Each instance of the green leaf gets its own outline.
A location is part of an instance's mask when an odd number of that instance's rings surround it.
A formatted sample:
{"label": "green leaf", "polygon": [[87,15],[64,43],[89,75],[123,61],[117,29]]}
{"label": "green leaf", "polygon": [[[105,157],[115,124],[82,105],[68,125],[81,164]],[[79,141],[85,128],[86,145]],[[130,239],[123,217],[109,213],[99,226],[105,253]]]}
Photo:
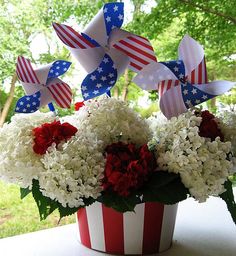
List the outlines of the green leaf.
{"label": "green leaf", "polygon": [[38,207],[40,218],[40,220],[45,220],[54,210],[58,208],[58,203],[54,200],[53,200],[48,197],[43,196],[42,192],[41,192],[39,187],[39,183],[37,180],[33,180],[32,193]]}
{"label": "green leaf", "polygon": [[124,197],[120,196],[115,193],[111,191],[107,192],[106,191],[103,195],[98,198],[98,201],[104,204],[105,206],[110,207],[119,212],[134,211],[136,204],[141,203],[141,200],[134,194],[128,195],[130,196]]}
{"label": "green leaf", "polygon": [[64,217],[69,216],[75,213],[81,208],[83,207],[73,207],[75,208],[63,207],[61,204],[58,209],[59,211],[60,216],[60,220]]}
{"label": "green leaf", "polygon": [[159,171],[154,173],[150,179],[150,180],[145,186],[142,191],[143,195],[143,202],[158,202],[166,204],[174,204],[186,199],[189,193],[188,189],[182,183],[179,175],[162,171]]}
{"label": "green leaf", "polygon": [[26,196],[32,192],[29,188],[20,188],[20,196],[21,194],[20,198],[22,199],[26,197]]}
{"label": "green leaf", "polygon": [[232,184],[230,180],[227,180],[224,185],[226,191],[220,195],[221,199],[223,199],[227,205],[228,211],[229,211],[234,222],[236,225],[236,204],[234,198],[234,196],[232,188]]}
{"label": "green leaf", "polygon": [[[84,207],[76,207],[72,208],[68,207],[64,207],[60,204],[58,202],[58,208],[60,216],[60,220],[61,219],[64,217],[69,216],[75,213],[80,209]],[[90,197],[91,198],[87,198],[83,199],[85,205],[88,206],[95,202],[95,199],[94,199]]]}

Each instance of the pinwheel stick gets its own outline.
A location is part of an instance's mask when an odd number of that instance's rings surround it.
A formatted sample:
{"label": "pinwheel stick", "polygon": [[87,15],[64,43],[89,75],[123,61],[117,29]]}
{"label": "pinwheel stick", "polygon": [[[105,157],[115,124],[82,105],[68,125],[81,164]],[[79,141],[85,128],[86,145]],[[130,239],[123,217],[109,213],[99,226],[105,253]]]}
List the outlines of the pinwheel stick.
{"label": "pinwheel stick", "polygon": [[49,110],[56,114],[56,110],[52,102],[48,104]]}

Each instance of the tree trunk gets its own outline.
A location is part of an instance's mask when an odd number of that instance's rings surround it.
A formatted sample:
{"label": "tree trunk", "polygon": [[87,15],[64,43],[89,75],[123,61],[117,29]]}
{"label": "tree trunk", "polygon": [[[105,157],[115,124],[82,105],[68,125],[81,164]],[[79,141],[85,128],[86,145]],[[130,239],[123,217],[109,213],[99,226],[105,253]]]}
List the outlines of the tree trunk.
{"label": "tree trunk", "polygon": [[216,108],[216,97],[215,97],[210,100],[211,108],[214,109]]}
{"label": "tree trunk", "polygon": [[0,127],[2,127],[5,121],[9,111],[11,105],[14,97],[15,86],[17,79],[17,74],[15,73],[12,78],[11,83],[11,85],[9,95],[5,103],[2,111],[0,117]]}
{"label": "tree trunk", "polygon": [[113,96],[115,99],[119,99],[119,91],[117,86],[115,86],[113,90]]}
{"label": "tree trunk", "polygon": [[125,81],[124,86],[122,92],[122,99],[123,101],[127,101],[128,87],[130,83],[128,71],[128,69],[126,69],[124,75],[124,79]]}

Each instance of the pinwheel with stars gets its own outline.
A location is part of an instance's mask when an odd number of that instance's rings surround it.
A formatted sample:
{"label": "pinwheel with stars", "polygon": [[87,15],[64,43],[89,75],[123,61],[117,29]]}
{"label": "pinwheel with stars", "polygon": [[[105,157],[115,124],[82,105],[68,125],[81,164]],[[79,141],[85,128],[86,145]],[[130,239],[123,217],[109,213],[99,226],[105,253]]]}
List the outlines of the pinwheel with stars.
{"label": "pinwheel with stars", "polygon": [[54,100],[58,106],[62,108],[69,108],[71,104],[72,98],[72,93],[71,89],[68,84],[65,83],[57,77],[63,74],[67,71],[71,64],[71,63],[63,60],[59,60],[52,63],[44,66],[40,68],[34,69],[33,68],[29,59],[19,56],[17,62],[16,70],[18,77],[22,84],[27,95],[19,99],[16,105],[15,111],[19,113],[32,113],[38,110],[39,108],[51,103]]}
{"label": "pinwheel with stars", "polygon": [[87,100],[105,93],[108,93],[115,84],[118,78],[128,66],[133,70],[137,72],[152,61],[157,61],[152,47],[149,41],[144,38],[120,29],[123,23],[124,15],[124,3],[116,3],[106,3],[103,7],[85,29],[83,33],[79,33],[69,26],[62,24],[54,23],[53,26],[58,36],[77,60],[89,74],[85,78],[82,83],[81,89],[84,99]]}
{"label": "pinwheel with stars", "polygon": [[224,81],[214,81],[208,83],[207,76],[204,53],[203,47],[191,37],[186,34],[179,46],[179,60],[175,61],[161,62],[157,63],[153,62],[142,69],[134,79],[134,82],[144,89],[149,90],[154,90],[158,89],[160,97],[160,108],[164,115],[168,118],[175,116],[187,111],[187,109],[224,93],[232,88],[235,84],[234,82]]}

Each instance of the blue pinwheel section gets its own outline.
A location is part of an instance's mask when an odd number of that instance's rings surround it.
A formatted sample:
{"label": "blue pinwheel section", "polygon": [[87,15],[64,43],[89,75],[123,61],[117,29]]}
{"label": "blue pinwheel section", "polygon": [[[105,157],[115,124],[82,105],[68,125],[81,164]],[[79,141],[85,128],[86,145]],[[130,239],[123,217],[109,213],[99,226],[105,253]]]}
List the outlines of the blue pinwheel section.
{"label": "blue pinwheel section", "polygon": [[181,91],[183,99],[184,105],[185,103],[186,108],[189,108],[199,104],[216,96],[212,95],[205,92],[197,88],[193,85],[185,80],[185,69],[184,62],[181,60],[177,60],[179,61],[160,62],[172,71],[181,83]]}
{"label": "blue pinwheel section", "polygon": [[189,108],[199,104],[208,100],[215,97],[217,95],[212,95],[205,92],[197,88],[188,82],[184,84],[181,84],[181,89],[184,105],[185,103],[186,108]]}
{"label": "blue pinwheel section", "polygon": [[20,113],[32,113],[38,110],[40,105],[40,100],[41,94],[39,90],[38,92],[32,95],[27,96],[23,96],[20,100],[19,99],[16,105],[15,112]]}
{"label": "blue pinwheel section", "polygon": [[109,3],[105,4],[103,8],[105,25],[106,26],[107,36],[109,36],[111,32],[114,28],[119,28],[122,26],[124,18],[124,3],[119,3],[115,2],[117,3]]}
{"label": "blue pinwheel section", "polygon": [[185,68],[184,64],[182,60],[177,60],[179,61],[173,61],[163,62],[159,62],[162,63],[164,65],[173,72],[178,79],[182,82],[186,81],[185,80]]}
{"label": "blue pinwheel section", "polygon": [[51,67],[48,73],[48,77],[47,80],[55,78],[62,75],[63,74],[68,70],[71,64],[71,62],[66,61],[62,60],[58,60],[54,62]]}
{"label": "blue pinwheel section", "polygon": [[98,68],[94,71],[86,76],[86,77],[83,81],[81,87],[82,95],[85,101],[95,97],[99,96],[105,93],[109,93],[111,89],[115,84],[117,79],[117,70],[113,61],[110,57],[109,55],[105,54]]}

